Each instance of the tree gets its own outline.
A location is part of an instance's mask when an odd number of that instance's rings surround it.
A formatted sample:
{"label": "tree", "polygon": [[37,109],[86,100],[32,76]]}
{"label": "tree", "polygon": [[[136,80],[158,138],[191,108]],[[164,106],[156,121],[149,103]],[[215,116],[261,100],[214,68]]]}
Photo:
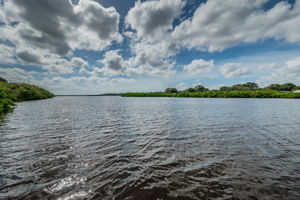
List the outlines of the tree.
{"label": "tree", "polygon": [[267,87],[266,88],[266,89],[275,90],[279,90],[279,89],[281,85],[279,84],[272,84]]}
{"label": "tree", "polygon": [[4,82],[6,83],[9,82],[5,79],[1,77],[0,78],[0,82]]}
{"label": "tree", "polygon": [[286,84],[282,84],[279,88],[279,90],[286,91],[290,91],[296,87],[297,86],[291,83],[284,83]]}
{"label": "tree", "polygon": [[248,88],[252,90],[255,90],[259,88],[258,84],[254,82],[246,82],[248,83],[241,85],[244,87]]}
{"label": "tree", "polygon": [[205,86],[200,85],[196,85],[198,86],[194,86],[196,87],[194,88],[195,92],[204,92],[209,90],[210,89],[203,87]]}
{"label": "tree", "polygon": [[221,86],[219,90],[222,91],[232,91],[232,88],[231,87],[223,86],[222,87]]}
{"label": "tree", "polygon": [[232,91],[243,91],[252,90],[248,87],[244,87],[246,86],[239,84],[235,84],[237,85],[234,85],[231,87]]}
{"label": "tree", "polygon": [[175,88],[167,88],[165,91],[165,93],[176,93],[179,91]]}
{"label": "tree", "polygon": [[186,92],[196,92],[194,88],[189,88],[184,91]]}
{"label": "tree", "polygon": [[300,86],[295,86],[297,87],[293,88],[293,90],[300,90]]}

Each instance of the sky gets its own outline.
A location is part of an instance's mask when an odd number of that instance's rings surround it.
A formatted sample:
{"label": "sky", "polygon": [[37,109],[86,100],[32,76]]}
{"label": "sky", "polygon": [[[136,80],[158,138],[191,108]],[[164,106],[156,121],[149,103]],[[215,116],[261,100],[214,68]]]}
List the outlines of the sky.
{"label": "sky", "polygon": [[128,92],[147,92],[162,91],[168,87],[174,87],[181,90],[200,84],[212,89],[250,81],[255,82],[264,87],[272,83],[283,83],[290,82],[300,85],[300,0],[228,0],[224,1],[216,0],[144,0],[138,1],[128,0],[0,0],[0,76],[11,82],[23,82],[40,86],[56,94],[94,94]]}

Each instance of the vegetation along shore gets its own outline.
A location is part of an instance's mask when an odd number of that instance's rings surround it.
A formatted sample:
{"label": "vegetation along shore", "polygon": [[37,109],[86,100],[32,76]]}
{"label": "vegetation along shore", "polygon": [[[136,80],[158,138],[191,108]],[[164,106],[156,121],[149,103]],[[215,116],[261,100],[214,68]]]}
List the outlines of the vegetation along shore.
{"label": "vegetation along shore", "polygon": [[38,87],[37,86],[23,83],[8,83],[8,81],[0,77],[0,114],[6,113],[11,110],[12,110],[15,104],[13,103],[23,101],[34,100],[45,99],[54,97],[54,94],[53,94],[48,91]]}
{"label": "vegetation along shore", "polygon": [[183,97],[206,98],[300,98],[300,93],[298,93],[300,86],[295,86],[297,85],[291,83],[279,84],[272,84],[267,87],[263,88],[259,88],[258,84],[251,82],[246,82],[248,83],[234,85],[230,87],[225,86],[221,87],[217,90],[210,90],[201,85],[198,85],[194,88],[189,88],[183,91],[179,91],[175,88],[168,88],[163,92],[138,93],[125,93],[121,96],[126,97]]}

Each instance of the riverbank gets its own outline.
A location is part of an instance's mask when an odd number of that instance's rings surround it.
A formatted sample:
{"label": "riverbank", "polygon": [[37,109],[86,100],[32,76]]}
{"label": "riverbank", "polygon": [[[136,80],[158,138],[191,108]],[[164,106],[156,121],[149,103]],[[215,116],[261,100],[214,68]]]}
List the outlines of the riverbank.
{"label": "riverbank", "polygon": [[168,93],[164,92],[144,93],[125,93],[121,96],[123,97],[178,97],[205,98],[300,98],[300,93],[285,92],[269,90],[244,91],[227,91],[211,90],[213,91],[195,92],[188,92]]}
{"label": "riverbank", "polygon": [[1,78],[0,79],[0,114],[3,114],[8,112],[12,110],[15,104],[14,103],[16,102],[33,100],[37,100],[51,98],[55,95],[46,90],[38,87],[37,86],[23,83],[8,83],[5,79]]}

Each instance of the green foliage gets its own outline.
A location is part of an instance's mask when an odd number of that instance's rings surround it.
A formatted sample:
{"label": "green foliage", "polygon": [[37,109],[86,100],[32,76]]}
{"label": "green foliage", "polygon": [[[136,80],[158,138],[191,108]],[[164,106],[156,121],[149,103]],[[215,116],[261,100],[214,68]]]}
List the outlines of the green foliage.
{"label": "green foliage", "polygon": [[272,84],[265,88],[268,89],[273,90],[286,91],[290,91],[297,88],[299,86],[297,86],[292,83],[286,83],[281,85],[279,84]]}
{"label": "green foliage", "polygon": [[184,91],[185,92],[196,92],[195,88],[189,88]]}
{"label": "green foliage", "polygon": [[291,83],[284,83],[286,84],[282,84],[279,88],[279,90],[284,91],[290,91],[296,87],[297,86]]}
{"label": "green foliage", "polygon": [[203,92],[208,91],[208,88],[205,88],[205,87],[201,85],[197,85],[194,89],[195,89],[195,92]]}
{"label": "green foliage", "polygon": [[209,91],[209,89],[204,87],[205,86],[199,85],[198,85],[193,88],[189,88],[183,91],[184,92],[202,92]]}
{"label": "green foliage", "polygon": [[221,91],[246,91],[257,90],[259,87],[257,83],[252,82],[248,82],[244,84],[237,84],[230,87],[226,86],[221,87],[220,90]]}
{"label": "green foliage", "polygon": [[213,91],[199,92],[185,92],[187,91],[180,92],[176,94],[172,93],[126,93],[121,96],[125,97],[184,97],[205,98],[300,98],[300,93],[289,93],[277,91],[269,90],[244,91],[227,91],[211,90]]}
{"label": "green foliage", "polygon": [[219,90],[222,91],[232,91],[232,88],[231,87],[223,86],[222,87],[221,86]]}
{"label": "green foliage", "polygon": [[167,88],[165,92],[149,93],[126,93],[121,96],[125,97],[184,97],[207,98],[300,98],[300,93],[284,92],[282,91],[290,91],[293,89],[300,88],[300,86],[296,86],[292,83],[288,83],[281,85],[277,84],[273,84],[264,89],[260,89],[257,83],[252,82],[248,82],[244,84],[238,84],[231,86],[224,86],[217,90],[213,90],[209,91],[208,89],[203,86],[199,85],[194,88],[190,88],[184,91],[175,93],[170,92],[176,88]]}
{"label": "green foliage", "polygon": [[167,88],[165,91],[165,93],[177,93],[178,92],[176,88]]}
{"label": "green foliage", "polygon": [[300,90],[300,86],[295,86],[297,87],[293,88],[293,90]]}
{"label": "green foliage", "polygon": [[272,84],[267,87],[266,88],[266,89],[275,90],[279,90],[279,89],[281,85],[279,84]]}
{"label": "green foliage", "polygon": [[24,101],[32,100],[45,99],[54,97],[54,95],[46,90],[43,89],[33,85],[20,83],[9,83],[4,79],[0,77],[0,109],[0,113],[5,113],[12,109],[14,104],[13,103],[13,102]]}
{"label": "green foliage", "polygon": [[13,104],[14,105],[12,100],[8,99],[8,95],[7,94],[3,88],[0,88],[0,114],[1,114],[5,113],[9,111],[13,108]]}
{"label": "green foliage", "polygon": [[1,77],[0,78],[0,82],[4,82],[7,83],[7,80]]}
{"label": "green foliage", "polygon": [[242,86],[248,88],[252,90],[255,90],[259,88],[258,84],[254,82],[247,82],[246,84],[242,84]]}

